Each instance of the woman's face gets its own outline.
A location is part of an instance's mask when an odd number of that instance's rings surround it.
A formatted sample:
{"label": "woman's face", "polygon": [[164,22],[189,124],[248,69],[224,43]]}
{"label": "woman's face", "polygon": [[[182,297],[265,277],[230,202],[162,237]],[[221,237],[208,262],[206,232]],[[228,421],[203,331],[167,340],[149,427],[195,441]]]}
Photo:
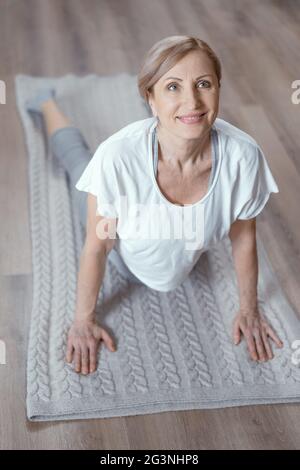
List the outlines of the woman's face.
{"label": "woman's face", "polygon": [[[219,105],[219,87],[217,78],[212,61],[201,51],[191,51],[172,68],[156,82],[153,88],[153,94],[149,93],[149,103],[152,109],[153,115],[158,117],[160,122],[161,127],[178,136],[187,139],[196,139],[209,130],[217,117]],[[206,113],[198,122],[191,124],[184,123],[179,118],[188,114],[197,113]]]}

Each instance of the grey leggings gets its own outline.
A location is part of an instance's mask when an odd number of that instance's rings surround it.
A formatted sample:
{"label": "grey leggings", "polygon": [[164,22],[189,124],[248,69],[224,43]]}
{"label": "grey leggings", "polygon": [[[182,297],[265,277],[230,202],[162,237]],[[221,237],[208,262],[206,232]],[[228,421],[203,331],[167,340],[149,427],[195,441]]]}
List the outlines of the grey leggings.
{"label": "grey leggings", "polygon": [[[74,191],[75,205],[78,209],[78,213],[80,221],[84,227],[86,227],[87,211],[87,201],[88,193],[84,191],[80,191],[75,188],[75,185],[79,179],[91,158],[92,154],[81,132],[77,127],[71,126],[58,129],[52,134],[49,139],[50,148],[52,152],[60,162],[66,171],[69,178],[70,184]],[[120,273],[128,280],[134,283],[143,284],[127,267],[118,252],[113,248],[109,253],[108,257],[112,262]]]}

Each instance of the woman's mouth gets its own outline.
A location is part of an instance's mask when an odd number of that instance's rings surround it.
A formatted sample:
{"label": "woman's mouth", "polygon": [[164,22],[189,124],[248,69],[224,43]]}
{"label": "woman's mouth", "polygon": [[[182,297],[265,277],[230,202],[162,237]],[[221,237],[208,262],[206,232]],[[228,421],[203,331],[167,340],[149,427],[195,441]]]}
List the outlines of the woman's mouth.
{"label": "woman's mouth", "polygon": [[202,120],[206,113],[204,113],[191,117],[178,117],[178,118],[182,123],[187,124],[196,124],[202,121]]}

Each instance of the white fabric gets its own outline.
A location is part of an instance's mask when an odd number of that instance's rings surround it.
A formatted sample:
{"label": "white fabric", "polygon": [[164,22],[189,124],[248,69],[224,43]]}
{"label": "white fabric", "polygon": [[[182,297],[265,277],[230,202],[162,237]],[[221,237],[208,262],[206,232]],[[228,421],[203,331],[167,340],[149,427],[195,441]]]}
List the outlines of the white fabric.
{"label": "white fabric", "polygon": [[[231,225],[237,219],[248,219],[256,217],[263,209],[271,193],[279,191],[262,150],[253,138],[242,130],[219,118],[215,120],[213,127],[218,138],[218,153],[217,166],[212,183],[206,195],[195,204],[182,206],[176,205],[167,200],[161,192],[155,178],[153,166],[152,134],[157,124],[155,116],[128,124],[100,144],[76,185],[76,189],[89,192],[97,196],[99,214],[111,218],[118,218],[116,248],[130,270],[143,282],[151,288],[161,291],[168,291],[174,289],[185,280],[202,253],[227,236]],[[173,229],[173,236],[168,239],[162,233],[154,240],[145,227],[164,229],[169,226]],[[150,209],[142,212],[142,217],[124,211],[124,196],[127,197],[128,208],[132,209],[141,203]],[[182,238],[177,238],[174,234],[177,225],[172,223],[176,215],[178,227],[180,219],[187,231]],[[141,230],[139,237],[135,236],[134,227]],[[151,210],[158,204],[161,211]]]}

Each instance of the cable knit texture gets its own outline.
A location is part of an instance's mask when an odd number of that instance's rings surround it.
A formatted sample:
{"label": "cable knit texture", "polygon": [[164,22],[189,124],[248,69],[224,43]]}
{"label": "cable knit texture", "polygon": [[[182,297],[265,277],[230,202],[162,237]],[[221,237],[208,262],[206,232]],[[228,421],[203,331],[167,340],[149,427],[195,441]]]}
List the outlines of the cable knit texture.
{"label": "cable knit texture", "polygon": [[204,253],[184,283],[171,292],[158,292],[143,285],[129,284],[109,260],[97,303],[98,321],[113,334],[117,345],[117,352],[111,353],[101,342],[97,372],[87,376],[78,375],[65,360],[67,334],[74,315],[79,258],[84,238],[84,228],[80,224],[73,196],[76,189],[71,187],[66,172],[49,150],[42,117],[37,114],[33,116],[26,111],[25,104],[40,88],[53,87],[56,91],[56,100],[61,108],[82,131],[93,153],[100,142],[130,122],[150,116],[149,110],[138,95],[136,76],[124,73],[105,77],[93,74],[81,77],[70,74],[57,78],[34,77],[18,74],[15,79],[17,104],[24,130],[28,159],[33,281],[33,294],[27,363],[27,417],[33,421],[43,421],[123,416],[179,410],[228,407],[266,403],[298,402],[300,395],[300,367],[292,361],[292,342],[300,338],[299,320],[280,287],[258,234],[259,273],[258,298],[261,312],[265,314],[284,342],[284,349],[273,348],[275,359],[261,364],[250,361],[245,341],[234,347],[232,341],[232,321],[238,309],[238,291],[232,259],[230,242],[227,238]]}

